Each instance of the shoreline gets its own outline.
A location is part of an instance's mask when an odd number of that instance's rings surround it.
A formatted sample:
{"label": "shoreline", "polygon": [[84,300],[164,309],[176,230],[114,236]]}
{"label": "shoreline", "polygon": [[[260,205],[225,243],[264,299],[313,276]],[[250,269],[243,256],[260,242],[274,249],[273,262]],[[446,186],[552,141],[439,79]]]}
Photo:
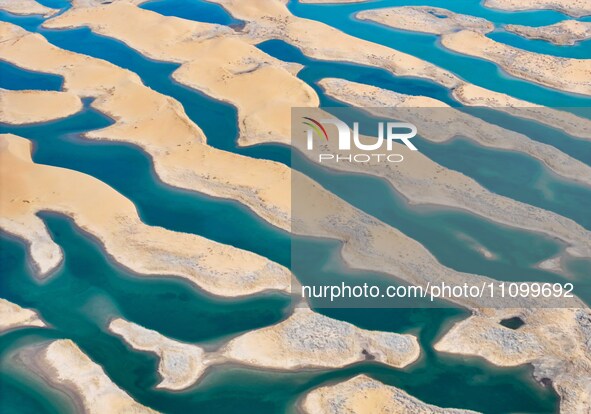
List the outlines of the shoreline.
{"label": "shoreline", "polygon": [[34,0],[0,0],[0,9],[8,12],[12,14],[25,16],[30,15],[42,15],[45,17],[49,17],[59,12],[61,9],[56,9],[45,6],[41,4]]}
{"label": "shoreline", "polygon": [[557,45],[573,45],[586,40],[591,39],[591,22],[584,22],[573,20],[566,20],[551,25],[543,26],[532,26],[509,24],[504,26],[505,30],[518,35],[526,39],[541,40]]}
{"label": "shoreline", "polygon": [[16,329],[28,327],[34,327],[47,328],[48,326],[46,322],[41,317],[37,311],[32,309],[22,307],[5,299],[0,298],[0,333],[4,334]]}
{"label": "shoreline", "polygon": [[82,100],[76,95],[69,92],[36,90],[10,90],[0,89],[0,123],[4,123],[10,125],[26,125],[42,123],[62,119],[70,116],[82,110],[83,106]]}
{"label": "shoreline", "polygon": [[492,9],[495,9],[514,12],[517,11],[525,11],[550,10],[559,12],[575,18],[579,18],[591,15],[591,6],[583,0],[484,0],[483,5]]}

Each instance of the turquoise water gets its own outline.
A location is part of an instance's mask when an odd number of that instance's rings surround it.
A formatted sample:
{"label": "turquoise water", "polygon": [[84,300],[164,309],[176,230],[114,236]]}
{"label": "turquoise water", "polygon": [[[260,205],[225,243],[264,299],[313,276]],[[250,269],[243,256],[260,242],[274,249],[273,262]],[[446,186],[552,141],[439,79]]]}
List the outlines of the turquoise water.
{"label": "turquoise water", "polygon": [[[36,344],[50,337],[73,338],[91,358],[101,364],[114,381],[141,402],[167,413],[206,412],[230,412],[276,413],[291,412],[297,399],[314,386],[364,373],[401,388],[430,403],[493,412],[555,412],[558,401],[553,391],[533,383],[530,368],[497,369],[477,358],[460,358],[435,354],[430,346],[448,324],[467,314],[457,309],[320,309],[322,313],[370,329],[417,333],[425,352],[421,361],[402,371],[367,362],[332,372],[271,373],[234,366],[215,367],[195,389],[176,394],[151,389],[157,382],[155,357],[130,350],[118,339],[104,332],[106,321],[119,315],[178,339],[214,343],[241,332],[278,321],[290,311],[289,299],[280,295],[267,295],[238,301],[213,298],[179,280],[168,278],[144,278],[131,274],[108,260],[99,245],[62,216],[45,213],[41,215],[67,256],[64,264],[50,281],[40,285],[30,275],[22,243],[2,235],[0,257],[0,295],[23,306],[34,308],[54,327],[50,330],[28,329],[0,336],[0,359],[21,340]],[[0,13],[0,18],[39,32],[60,47],[102,58],[137,72],[148,86],[181,102],[190,118],[202,127],[211,145],[221,149],[294,166],[349,202],[392,225],[426,245],[442,263],[456,269],[505,279],[560,280],[558,275],[531,269],[531,265],[559,252],[560,244],[528,232],[503,228],[473,216],[455,211],[410,207],[382,181],[361,175],[341,174],[319,168],[281,145],[264,145],[247,148],[236,148],[237,127],[227,119],[236,119],[236,109],[172,82],[170,75],[179,65],[148,60],[123,44],[91,33],[88,29],[50,31],[38,28],[40,18],[19,18]],[[258,253],[288,267],[292,241],[310,253],[309,267],[297,275],[301,281],[349,279],[385,283],[384,275],[349,269],[339,259],[340,244],[334,241],[294,238],[262,221],[238,203],[171,188],[157,180],[147,155],[132,145],[84,140],[79,134],[109,125],[111,120],[88,107],[88,100],[82,112],[66,119],[37,126],[14,127],[0,126],[0,132],[13,132],[35,141],[34,161],[74,169],[97,177],[133,201],[145,223],[197,234]],[[588,191],[550,176],[537,162],[522,155],[484,150],[462,140],[440,146],[420,140],[421,150],[446,166],[467,173],[492,190],[559,212],[590,227],[584,208],[590,197]],[[260,45],[263,50],[307,65],[299,76],[310,85],[328,74],[409,93],[429,95],[454,105],[446,90],[431,82],[408,78],[397,78],[384,71],[350,64],[318,62],[305,57],[279,41]],[[10,412],[35,389],[50,403],[44,412],[63,412],[63,402],[30,379],[8,369],[3,360],[0,392],[14,392],[12,399],[0,398],[0,412]],[[156,1],[143,7],[173,15],[226,24],[238,23],[218,7],[205,2]],[[61,78],[26,72],[3,63],[0,78],[12,89],[60,89]],[[318,13],[347,25],[351,6],[325,7],[290,5],[300,13]],[[560,135],[560,148],[587,163],[590,146]],[[465,234],[496,254],[495,260],[486,261],[464,241]],[[555,12],[532,13],[532,21],[549,21],[561,17]],[[589,271],[588,262],[572,263],[572,271],[580,276]],[[587,102],[560,94],[571,107]],[[534,87],[542,99],[548,99],[554,92]],[[514,120],[512,128],[530,128],[532,123]],[[461,149],[464,157],[449,157],[449,149]],[[549,140],[545,127],[540,127],[539,141]],[[497,19],[511,19],[502,13],[490,12]],[[460,64],[455,56],[449,56],[450,66]],[[489,112],[482,115],[506,122]],[[321,94],[323,104],[335,104]],[[520,180],[520,192],[515,192],[515,180]],[[548,188],[560,197],[548,198]],[[30,411],[38,407],[32,398]],[[453,7],[468,7],[465,1]],[[502,167],[507,177],[497,174]],[[373,26],[365,35],[373,36]],[[379,197],[381,203],[370,202]]]}

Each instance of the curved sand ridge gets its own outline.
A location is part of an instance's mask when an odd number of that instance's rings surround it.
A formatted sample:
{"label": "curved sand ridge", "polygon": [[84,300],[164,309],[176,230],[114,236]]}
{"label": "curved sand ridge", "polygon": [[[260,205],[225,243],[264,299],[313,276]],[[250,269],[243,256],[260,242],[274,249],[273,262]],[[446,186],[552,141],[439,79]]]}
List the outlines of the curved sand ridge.
{"label": "curved sand ridge", "polygon": [[[289,118],[292,106],[316,107],[319,101],[313,90],[284,70],[279,70],[284,81],[279,83],[270,83],[254,92],[249,79],[234,81],[236,75],[228,72],[233,65],[226,62],[246,61],[241,53],[262,59],[261,52],[251,52],[255,48],[235,39],[226,39],[241,46],[232,50],[235,56],[223,59],[216,57],[222,53],[219,49],[211,50],[207,43],[218,44],[221,40],[215,36],[227,36],[227,29],[216,25],[195,22],[164,16],[138,8],[124,1],[94,8],[76,8],[46,23],[48,27],[58,28],[87,25],[101,33],[122,41],[153,58],[182,62],[188,59],[198,59],[193,62],[184,64],[173,76],[181,82],[220,99],[227,100],[239,108],[242,141],[255,142],[277,141],[290,144]],[[418,154],[407,154],[413,159],[395,172],[399,175],[405,174],[404,181],[400,176],[391,182],[412,202],[457,206],[506,224],[538,231],[558,237],[575,246],[570,252],[577,255],[591,255],[588,233],[574,222],[559,218],[560,227],[541,218],[550,213],[494,195],[483,188],[474,181],[445,169]],[[285,206],[285,199],[277,198],[278,190],[268,191],[264,201],[273,203],[261,213],[261,203],[254,204],[243,197],[237,198],[270,222],[283,228],[289,229],[290,206]],[[567,176],[582,180],[579,167],[576,172],[567,171],[567,167],[552,159],[558,152],[547,146],[537,145],[547,153],[539,156]],[[419,175],[429,176],[430,185],[438,184],[443,188],[439,193],[417,194],[417,180]],[[451,202],[448,188],[459,180],[469,184],[469,191],[464,191]],[[288,92],[290,99],[284,99],[284,91],[280,95],[280,99],[273,98],[278,84],[288,84],[287,91],[301,86],[304,94]],[[259,101],[273,103],[271,112],[261,115]],[[483,199],[474,196],[470,193],[486,194],[487,205],[483,205]],[[508,207],[515,207],[524,214],[506,213]],[[250,74],[260,71],[261,61],[257,64],[249,63],[254,69]],[[105,130],[90,133],[89,136],[105,136]],[[187,188],[187,183],[171,183]],[[278,217],[287,219],[281,223],[276,215],[281,212]],[[419,162],[422,172],[415,171]],[[129,20],[136,21],[137,25],[128,24]],[[557,158],[562,161],[566,156],[562,155]],[[273,123],[266,121],[275,116]],[[163,180],[170,182],[165,173]],[[129,137],[119,137],[129,142]],[[403,181],[408,184],[403,189]]]}
{"label": "curved sand ridge", "polygon": [[581,17],[591,15],[591,2],[588,0],[484,0],[484,6],[496,9],[511,11],[518,11],[541,10],[545,9],[554,10],[575,17]]}
{"label": "curved sand ridge", "polygon": [[[343,79],[328,78],[320,81],[319,85],[324,89],[327,95],[347,104],[359,107],[377,115],[381,114],[387,116],[389,111],[401,119],[417,126],[419,135],[434,142],[445,142],[457,136],[465,137],[483,146],[521,152],[539,160],[553,172],[565,178],[591,186],[591,167],[565,154],[553,146],[535,141],[524,135],[484,121],[478,118],[459,111],[440,101],[429,97],[407,95],[365,84],[348,81]],[[398,108],[394,112],[389,108]]]}
{"label": "curved sand ridge", "polygon": [[355,17],[361,20],[367,20],[375,22],[398,29],[421,32],[440,35],[446,33],[464,29],[472,30],[476,32],[487,33],[494,30],[494,24],[482,18],[461,14],[455,13],[449,10],[437,7],[421,6],[404,6],[400,7],[394,7],[366,10],[356,13]]}
{"label": "curved sand ridge", "polygon": [[0,123],[4,123],[16,125],[20,124],[44,122],[69,116],[81,110],[83,105],[79,97],[73,93],[67,92],[51,91],[21,90],[17,91],[0,89]]}
{"label": "curved sand ridge", "polygon": [[591,95],[591,59],[579,59],[558,57],[531,52],[506,45],[488,38],[480,33],[465,30],[454,33],[444,34],[441,39],[442,46],[459,53],[481,58],[495,63],[508,73],[514,76],[546,86],[564,91],[587,95]]}
{"label": "curved sand ridge", "polygon": [[34,0],[0,0],[0,10],[4,10],[10,13],[20,15],[43,15],[46,17],[50,16],[58,12],[60,9],[55,9],[44,6]]}
{"label": "curved sand ridge", "polygon": [[102,368],[81,351],[75,343],[70,340],[64,339],[53,341],[39,349],[24,349],[20,358],[26,366],[53,386],[66,391],[77,407],[77,412],[88,414],[157,414],[157,412],[138,403],[111,381]]}
{"label": "curved sand ridge", "polygon": [[411,414],[461,414],[476,413],[473,411],[456,409],[442,408],[427,404],[411,396],[404,391],[392,386],[386,385],[365,375],[359,375],[346,381],[332,385],[323,386],[310,391],[301,403],[303,411],[309,414],[342,414],[346,413],[365,414],[401,414],[406,413]]}
{"label": "curved sand ridge", "polygon": [[159,227],[147,226],[141,222],[132,203],[124,197],[100,181],[81,173],[65,169],[36,164],[30,159],[30,142],[12,135],[2,135],[0,139],[0,178],[3,196],[0,200],[0,226],[30,242],[31,256],[43,273],[50,271],[60,262],[62,255],[60,249],[51,239],[43,223],[35,214],[45,209],[71,216],[79,226],[98,238],[116,261],[136,272],[147,275],[176,275],[184,278],[211,293],[224,296],[238,296],[252,294],[270,289],[289,290],[290,274],[288,270],[257,255],[208,240],[198,236],[170,231]]}
{"label": "curved sand ridge", "polygon": [[4,299],[0,298],[0,333],[13,329],[21,327],[45,327],[46,325],[36,312],[32,310],[20,307],[20,306]]}
{"label": "curved sand ridge", "polygon": [[296,308],[291,316],[278,324],[245,333],[231,340],[216,351],[207,352],[197,345],[180,343],[165,337],[158,333],[122,319],[113,320],[108,327],[110,331],[120,336],[135,349],[156,353],[161,358],[159,371],[164,380],[157,387],[172,389],[181,389],[190,386],[202,375],[207,367],[224,363],[237,363],[265,369],[285,370],[338,368],[366,360],[373,360],[398,368],[405,367],[416,360],[421,352],[415,336],[361,329],[349,323],[336,320],[314,312],[307,308]]}
{"label": "curved sand ridge", "polygon": [[[534,366],[534,376],[541,382],[546,382],[549,378],[562,399],[560,413],[567,414],[587,413],[591,411],[591,311],[587,309],[482,309],[474,315],[456,324],[435,346],[437,351],[480,356],[497,365],[504,366],[513,366],[529,363]],[[502,319],[519,318],[524,324],[515,330],[499,325]]]}
{"label": "curved sand ridge", "polygon": [[557,45],[573,45],[581,41],[586,40],[591,38],[591,22],[584,22],[573,20],[566,20],[550,25],[537,27],[509,24],[504,26],[505,30],[529,39],[538,39],[547,41]]}

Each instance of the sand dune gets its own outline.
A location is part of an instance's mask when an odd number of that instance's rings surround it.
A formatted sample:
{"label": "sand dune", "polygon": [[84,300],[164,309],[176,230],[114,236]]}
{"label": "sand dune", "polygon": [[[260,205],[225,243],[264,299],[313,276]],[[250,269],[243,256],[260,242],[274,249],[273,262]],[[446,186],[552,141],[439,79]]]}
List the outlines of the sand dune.
{"label": "sand dune", "polygon": [[14,125],[43,122],[66,117],[78,112],[82,109],[82,103],[80,99],[77,95],[68,92],[25,90],[14,91],[0,89],[0,122]]}
{"label": "sand dune", "polygon": [[4,10],[9,12],[13,14],[22,15],[35,15],[37,14],[47,16],[51,16],[59,10],[44,6],[34,0],[0,0],[0,10]]}
{"label": "sand dune", "polygon": [[[30,159],[30,144],[27,140],[11,135],[0,136],[0,174],[3,196],[0,200],[1,226],[30,242],[31,256],[41,270],[49,271],[60,261],[55,258],[58,252],[61,260],[61,252],[45,231],[43,243],[39,243],[30,237],[37,234],[42,223],[36,216],[37,212],[47,210],[71,216],[79,226],[99,239],[113,258],[124,266],[144,275],[175,275],[184,278],[211,293],[224,296],[237,296],[253,294],[269,289],[290,290],[290,274],[288,270],[257,255],[208,240],[198,236],[170,231],[157,227],[147,226],[141,222],[132,203],[114,190],[95,178],[71,170],[35,164]],[[55,254],[49,256],[47,250]]]}
{"label": "sand dune", "polygon": [[395,367],[402,368],[415,361],[419,356],[420,350],[415,336],[359,329],[351,324],[333,319],[314,312],[307,308],[296,308],[293,314],[285,320],[275,325],[248,332],[233,339],[216,351],[207,352],[197,345],[185,344],[169,339],[155,332],[121,319],[116,319],[110,323],[109,330],[125,339],[133,348],[156,353],[161,358],[159,370],[164,380],[158,387],[173,389],[185,388],[195,382],[209,366],[225,363],[245,364],[256,368],[285,370],[338,368],[366,360],[374,360]]}
{"label": "sand dune", "polygon": [[21,327],[30,327],[34,326],[39,327],[47,326],[35,311],[21,307],[4,299],[0,298],[0,333],[13,329]]}
{"label": "sand dune", "polygon": [[586,40],[591,38],[591,22],[584,22],[573,20],[565,20],[551,25],[538,27],[519,25],[514,25],[510,24],[503,27],[508,31],[530,39],[541,39],[559,45],[573,45],[580,41]]}
{"label": "sand dune", "polygon": [[[587,309],[482,309],[471,317],[455,325],[434,347],[438,351],[480,356],[497,365],[504,366],[513,366],[531,363],[534,367],[534,376],[541,382],[551,380],[553,386],[561,396],[560,412],[565,414],[589,412],[591,408],[591,354],[590,350],[591,338],[591,311]],[[524,325],[516,329],[511,329],[501,325],[500,321],[518,317]]]}
{"label": "sand dune", "polygon": [[591,15],[591,3],[587,0],[484,0],[484,6],[496,9],[511,11],[518,11],[541,10],[547,9],[551,10],[555,10],[573,17],[581,17]]}
{"label": "sand dune", "polygon": [[309,414],[339,414],[344,413],[367,414],[392,414],[396,413],[431,414],[460,414],[475,413],[474,411],[440,408],[423,402],[395,387],[386,385],[365,375],[358,375],[344,382],[320,387],[308,393],[301,404],[303,411]]}

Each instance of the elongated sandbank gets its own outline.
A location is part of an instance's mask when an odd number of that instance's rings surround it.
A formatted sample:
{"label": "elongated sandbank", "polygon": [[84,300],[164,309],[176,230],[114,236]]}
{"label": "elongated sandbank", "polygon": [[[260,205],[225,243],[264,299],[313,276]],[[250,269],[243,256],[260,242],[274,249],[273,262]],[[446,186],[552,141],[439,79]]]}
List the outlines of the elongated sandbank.
{"label": "elongated sandbank", "polygon": [[41,377],[52,386],[65,391],[72,400],[77,408],[77,412],[88,414],[158,414],[157,412],[137,402],[110,380],[101,367],[80,350],[78,346],[69,339],[54,340],[46,345],[32,349],[25,348],[21,353],[20,360],[31,370]]}
{"label": "elongated sandbank", "polygon": [[581,41],[586,40],[591,38],[591,22],[585,22],[573,20],[565,20],[551,25],[535,27],[529,26],[509,24],[504,26],[505,30],[512,32],[526,38],[544,40],[557,45],[573,45]]}
{"label": "elongated sandbank", "polygon": [[442,408],[422,402],[404,391],[392,386],[386,385],[365,375],[359,375],[346,381],[332,385],[322,386],[313,390],[307,394],[301,404],[303,411],[308,414],[341,414],[345,413],[366,414],[407,414],[462,414],[475,413],[474,411],[446,408]]}
{"label": "elongated sandbank", "polygon": [[484,6],[496,9],[511,11],[549,10],[554,10],[575,17],[581,17],[591,15],[591,3],[587,0],[484,0]]}
{"label": "elongated sandbank", "polygon": [[298,308],[287,319],[275,325],[248,332],[233,339],[215,351],[204,351],[200,346],[193,344],[184,344],[165,337],[156,332],[120,319],[111,322],[109,330],[125,339],[133,348],[155,353],[161,358],[159,371],[164,380],[158,387],[173,389],[185,388],[195,382],[209,366],[225,363],[234,363],[243,364],[263,369],[286,370],[339,368],[366,360],[377,361],[400,369],[415,361],[420,356],[420,349],[415,336],[384,332],[363,330],[349,323],[336,320],[314,312],[308,308]]}
{"label": "elongated sandbank", "polygon": [[[52,270],[61,258],[61,252],[48,234],[43,223],[35,214],[40,211],[54,211],[72,217],[78,226],[98,238],[112,257],[127,268],[144,275],[175,275],[183,278],[211,293],[224,296],[237,296],[253,294],[269,289],[290,290],[290,271],[255,254],[217,243],[195,235],[175,232],[158,227],[148,226],[142,223],[133,204],[119,193],[97,179],[75,171],[32,163],[30,141],[11,135],[1,135],[0,140],[0,179],[3,195],[0,199],[0,226],[30,242],[31,256],[40,269],[46,272]],[[44,239],[37,240],[41,233]]]}
{"label": "elongated sandbank", "polygon": [[466,29],[482,33],[487,33],[494,30],[494,25],[486,19],[462,14],[455,13],[449,10],[437,7],[421,6],[404,6],[400,7],[394,7],[366,10],[356,13],[355,17],[361,20],[367,20],[375,22],[398,29],[404,30],[421,32],[440,35],[446,33]]}
{"label": "elongated sandbank", "polygon": [[340,4],[359,3],[366,2],[372,0],[298,0],[298,2],[308,4]]}
{"label": "elongated sandbank", "polygon": [[0,10],[4,10],[10,13],[20,15],[43,15],[47,17],[52,15],[59,11],[58,9],[55,9],[44,6],[34,0],[0,0]]}
{"label": "elongated sandbank", "polygon": [[459,32],[444,34],[440,40],[444,47],[462,54],[478,57],[495,63],[508,73],[516,77],[524,79],[552,88],[564,91],[587,95],[591,95],[591,59],[578,59],[558,57],[536,53],[516,48],[493,40],[480,33],[464,30]]}
{"label": "elongated sandbank", "polygon": [[45,327],[46,325],[36,312],[29,309],[23,308],[18,305],[1,298],[0,299],[0,333],[13,329],[21,327]]}
{"label": "elongated sandbank", "polygon": [[353,106],[363,108],[367,111],[387,118],[389,113],[415,125],[421,136],[434,142],[444,142],[460,135],[483,146],[521,152],[539,160],[552,171],[561,176],[591,186],[591,167],[565,154],[553,146],[535,141],[524,135],[487,122],[453,108],[438,100],[428,97],[407,95],[369,85],[348,81],[343,79],[328,78],[320,80],[319,84],[329,96]]}
{"label": "elongated sandbank", "polygon": [[21,90],[17,91],[0,89],[0,123],[4,123],[16,125],[23,124],[44,122],[69,116],[81,110],[82,108],[82,102],[78,96],[69,92],[26,90]]}
{"label": "elongated sandbank", "polygon": [[[274,99],[276,84],[253,91],[250,86],[243,88],[244,81],[236,82],[232,80],[236,75],[220,60],[214,57],[221,52],[216,50],[200,55],[209,49],[201,45],[214,40],[198,40],[207,37],[202,34],[207,32],[210,37],[227,36],[226,31],[218,26],[192,22],[172,17],[165,17],[149,11],[140,9],[129,3],[119,2],[103,6],[76,8],[46,23],[48,27],[59,28],[84,25],[89,26],[100,33],[117,38],[153,58],[182,62],[200,56],[198,60],[184,64],[174,75],[176,79],[187,85],[220,99],[227,100],[239,108],[241,136],[257,137],[241,139],[250,143],[273,141],[292,144],[289,120],[292,105],[315,108],[318,99],[312,89],[308,92],[316,98],[299,100],[300,93],[291,93],[295,100]],[[572,254],[582,255],[591,254],[588,233],[574,222],[556,216],[560,225],[541,217],[549,213],[490,193],[473,180],[445,169],[419,154],[412,154],[407,151],[403,154],[410,159],[391,173],[396,175],[391,181],[399,191],[413,203],[437,204],[462,208],[502,223],[545,233],[576,246],[571,249]],[[280,193],[276,190],[267,192],[264,202],[273,204],[261,211],[260,203],[255,204],[244,198],[237,198],[267,220],[286,229],[290,229],[291,205],[285,206],[285,200],[277,197]],[[260,122],[263,116],[258,113],[259,104],[252,100],[274,102],[271,115],[280,113],[277,122]],[[420,176],[429,181],[430,188],[440,187],[440,191],[418,191]],[[572,167],[555,162],[545,155],[544,159],[561,171]],[[243,43],[241,47],[232,49],[238,57],[243,50],[251,51],[252,47]],[[105,130],[90,133],[89,136],[105,136]],[[204,61],[215,60],[215,70]],[[579,175],[568,172],[567,176],[582,180]],[[129,20],[143,23],[136,26],[127,24]],[[291,75],[285,71],[281,75],[290,80]],[[130,137],[126,134],[122,139],[129,141]],[[278,217],[285,218],[282,224],[278,221]],[[148,41],[163,38],[167,41]],[[279,124],[284,125],[278,130],[274,128]],[[221,77],[222,81],[214,80],[215,76]],[[452,187],[456,195],[449,195]],[[286,188],[290,189],[290,183],[285,183]],[[290,195],[282,194],[291,201]],[[301,87],[301,82],[293,85]],[[251,55],[260,56],[260,52]],[[209,68],[203,73],[203,67]],[[280,110],[277,105],[284,105]]]}
{"label": "elongated sandbank", "polygon": [[591,311],[587,309],[481,309],[471,317],[455,325],[435,346],[437,351],[480,356],[497,365],[510,366],[529,364],[534,365],[534,375],[537,380],[546,385],[550,381],[561,397],[560,413],[568,414],[585,413],[591,411]]}

